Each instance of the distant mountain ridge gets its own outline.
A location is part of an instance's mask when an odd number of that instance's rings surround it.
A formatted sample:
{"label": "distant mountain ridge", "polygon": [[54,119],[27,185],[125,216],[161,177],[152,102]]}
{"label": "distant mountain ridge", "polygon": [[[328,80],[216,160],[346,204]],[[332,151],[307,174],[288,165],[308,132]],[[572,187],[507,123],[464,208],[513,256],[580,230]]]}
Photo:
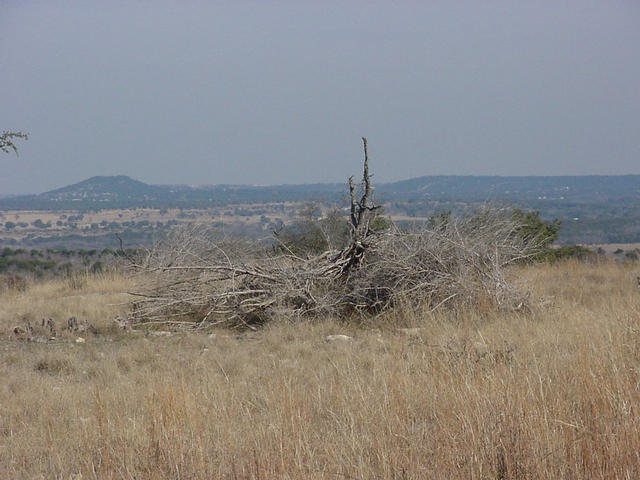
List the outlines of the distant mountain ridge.
{"label": "distant mountain ridge", "polygon": [[449,198],[472,199],[489,199],[538,200],[551,199],[587,202],[636,197],[640,198],[640,175],[626,175],[612,176],[591,175],[587,176],[426,176],[380,185],[379,190],[403,197],[430,197],[445,196]]}
{"label": "distant mountain ridge", "polygon": [[[215,185],[199,186],[177,185],[151,185],[124,175],[112,176],[95,176],[77,183],[39,194],[0,198],[0,209],[36,209],[49,210],[81,208],[181,207],[186,208],[200,208],[209,206],[242,203],[258,203],[296,201],[340,202],[347,194],[347,183],[308,184],[264,186],[238,185]],[[376,191],[384,202],[394,201],[451,200],[469,201],[502,200],[514,201],[599,203],[627,199],[640,201],[640,175],[618,176],[558,176],[536,177],[466,176],[423,176],[396,182],[376,184]]]}
{"label": "distant mountain ridge", "polygon": [[[619,176],[500,177],[496,176],[425,176],[396,182],[376,184],[374,199],[384,206],[385,215],[391,215],[399,222],[418,220],[446,211],[462,214],[487,202],[540,212],[543,218],[562,220],[559,243],[640,243],[640,175]],[[225,215],[235,216],[234,228],[249,228],[248,218],[252,216],[261,220],[250,224],[261,228],[297,214],[301,202],[314,202],[328,206],[336,205],[347,208],[348,202],[348,186],[344,183],[262,186],[240,185],[151,185],[122,175],[93,177],[74,184],[39,194],[0,198],[0,213],[9,210],[40,211],[72,211],[82,213],[99,210],[147,208],[164,209],[207,209],[212,219]],[[129,221],[119,226],[139,241],[149,241],[156,230],[149,225],[133,227]],[[86,242],[86,224],[84,230],[68,234],[64,242]],[[14,223],[5,216],[4,221],[0,218],[0,232],[10,233]],[[111,231],[114,227],[93,222],[90,227],[93,233]],[[22,240],[38,246],[40,237],[47,238],[42,231]],[[187,212],[179,212],[178,218],[191,218]]]}
{"label": "distant mountain ridge", "polygon": [[115,176],[95,176],[79,182],[35,195],[22,195],[0,198],[0,209],[17,209],[52,210],[86,208],[132,208],[137,207],[162,208],[166,207],[197,208],[234,203],[276,202],[309,200],[324,201],[345,190],[345,186],[340,184],[283,185],[277,186],[225,185],[205,185],[201,186],[179,185],[151,185],[124,175]]}
{"label": "distant mountain ridge", "polygon": [[107,201],[117,197],[122,197],[132,199],[142,199],[157,194],[163,190],[159,187],[150,185],[123,175],[116,176],[95,176],[80,182],[36,195],[39,199],[48,199],[52,201],[79,200],[102,201]]}

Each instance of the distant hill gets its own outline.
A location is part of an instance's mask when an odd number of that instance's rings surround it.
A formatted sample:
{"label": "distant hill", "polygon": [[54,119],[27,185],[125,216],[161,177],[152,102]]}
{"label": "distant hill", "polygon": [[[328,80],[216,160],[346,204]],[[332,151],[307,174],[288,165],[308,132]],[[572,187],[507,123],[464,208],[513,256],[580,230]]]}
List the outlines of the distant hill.
{"label": "distant hill", "polygon": [[413,199],[426,197],[471,200],[510,199],[515,201],[528,200],[559,200],[589,202],[594,202],[625,198],[640,198],[640,175],[624,175],[622,176],[516,176],[509,177],[495,176],[443,176],[419,177],[393,183],[379,185],[378,190],[386,193],[395,198]]}
{"label": "distant hill", "polygon": [[[243,203],[258,203],[296,201],[339,202],[346,198],[347,190],[346,183],[263,186],[237,185],[192,186],[180,185],[150,185],[126,176],[96,176],[81,182],[37,195],[28,195],[0,198],[0,209],[27,209],[40,210],[150,207],[165,208],[198,208]],[[537,177],[461,176],[425,176],[397,182],[377,184],[375,188],[383,202],[418,202],[439,200],[473,202],[492,200],[504,200],[519,204],[578,204],[582,205],[640,201],[640,175],[619,176],[559,176]]]}
{"label": "distant hill", "polygon": [[163,193],[163,188],[146,184],[140,181],[132,179],[127,176],[121,175],[119,176],[96,176],[80,182],[40,194],[35,197],[41,200],[48,200],[54,202],[81,201],[90,202],[133,201],[143,201],[157,197]]}
{"label": "distant hill", "polygon": [[24,195],[0,198],[0,209],[57,210],[71,209],[142,208],[200,208],[230,204],[296,201],[310,200],[323,202],[334,199],[346,189],[345,185],[337,184],[284,185],[276,186],[226,185],[199,186],[177,185],[150,185],[126,176],[96,176],[80,182],[36,195]]}

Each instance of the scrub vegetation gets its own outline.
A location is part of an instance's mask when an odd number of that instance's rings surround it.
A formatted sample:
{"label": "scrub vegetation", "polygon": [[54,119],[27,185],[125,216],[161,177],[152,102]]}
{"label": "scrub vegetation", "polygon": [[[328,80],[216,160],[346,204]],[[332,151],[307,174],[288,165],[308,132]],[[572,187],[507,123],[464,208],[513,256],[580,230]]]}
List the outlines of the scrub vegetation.
{"label": "scrub vegetation", "polygon": [[[129,479],[226,479],[407,479],[636,478],[640,472],[638,431],[640,400],[640,301],[634,264],[561,262],[513,266],[507,275],[532,296],[528,311],[505,311],[486,304],[431,311],[398,305],[374,319],[356,321],[334,317],[302,321],[282,317],[254,331],[214,329],[198,332],[125,331],[111,319],[128,314],[128,292],[137,280],[114,271],[87,275],[76,283],[64,278],[30,283],[18,290],[6,286],[0,295],[0,320],[0,478]],[[81,334],[67,329],[65,319],[72,315],[94,327]],[[42,316],[57,321],[55,339],[39,325]],[[30,334],[14,328],[28,322],[34,326]]]}
{"label": "scrub vegetation", "polygon": [[[275,243],[261,244],[219,238],[201,226],[178,229],[152,248],[103,252],[119,260],[92,269],[89,252],[81,256],[83,267],[61,275],[16,277],[15,268],[29,266],[53,269],[55,262],[41,253],[4,249],[2,255],[8,269],[0,292],[0,478],[119,479],[408,479],[637,478],[640,473],[640,415],[640,306],[636,262],[622,262],[591,251],[550,249],[560,224],[542,220],[537,213],[488,208],[465,217],[443,212],[418,229],[399,229],[382,216],[372,197],[365,142],[365,165],[361,191],[349,180],[351,205],[348,220],[338,215],[318,219],[311,209],[294,230],[277,230]],[[76,257],[73,252],[49,252],[58,256]]]}

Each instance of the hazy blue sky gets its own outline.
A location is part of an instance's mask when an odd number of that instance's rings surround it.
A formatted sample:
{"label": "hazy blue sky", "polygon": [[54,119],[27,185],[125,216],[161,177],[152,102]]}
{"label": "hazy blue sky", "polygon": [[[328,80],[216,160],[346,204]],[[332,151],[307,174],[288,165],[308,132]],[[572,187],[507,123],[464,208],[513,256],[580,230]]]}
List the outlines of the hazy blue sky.
{"label": "hazy blue sky", "polygon": [[0,128],[30,131],[31,139],[21,145],[20,157],[1,155],[0,193],[39,192],[97,175],[125,174],[149,183],[250,183],[263,184],[341,181],[360,171],[362,134],[369,138],[372,168],[378,182],[433,174],[530,175],[640,173],[640,2],[636,0],[348,2],[317,1],[58,1],[0,0]]}

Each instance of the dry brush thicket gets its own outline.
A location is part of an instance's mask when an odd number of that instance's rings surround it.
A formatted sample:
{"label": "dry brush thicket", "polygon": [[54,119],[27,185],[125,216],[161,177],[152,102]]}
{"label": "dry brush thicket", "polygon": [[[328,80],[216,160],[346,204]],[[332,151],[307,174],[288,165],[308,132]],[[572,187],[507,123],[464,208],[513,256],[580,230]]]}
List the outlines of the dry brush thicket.
{"label": "dry brush thicket", "polygon": [[131,260],[133,268],[147,281],[136,294],[138,298],[134,305],[134,320],[141,323],[167,323],[175,325],[207,326],[217,324],[244,326],[265,321],[275,316],[346,315],[356,312],[378,313],[401,303],[437,308],[445,304],[489,304],[510,308],[521,308],[527,297],[506,280],[505,271],[510,265],[534,256],[543,238],[525,238],[520,233],[522,226],[506,209],[488,208],[463,218],[449,218],[412,231],[402,231],[394,226],[382,231],[375,231],[370,227],[380,208],[373,203],[373,189],[370,180],[366,139],[363,138],[365,154],[361,196],[358,200],[353,178],[349,178],[351,235],[348,244],[342,250],[329,250],[315,256],[302,256],[281,243],[277,249],[222,239],[204,225],[191,225],[175,231],[141,258]]}

